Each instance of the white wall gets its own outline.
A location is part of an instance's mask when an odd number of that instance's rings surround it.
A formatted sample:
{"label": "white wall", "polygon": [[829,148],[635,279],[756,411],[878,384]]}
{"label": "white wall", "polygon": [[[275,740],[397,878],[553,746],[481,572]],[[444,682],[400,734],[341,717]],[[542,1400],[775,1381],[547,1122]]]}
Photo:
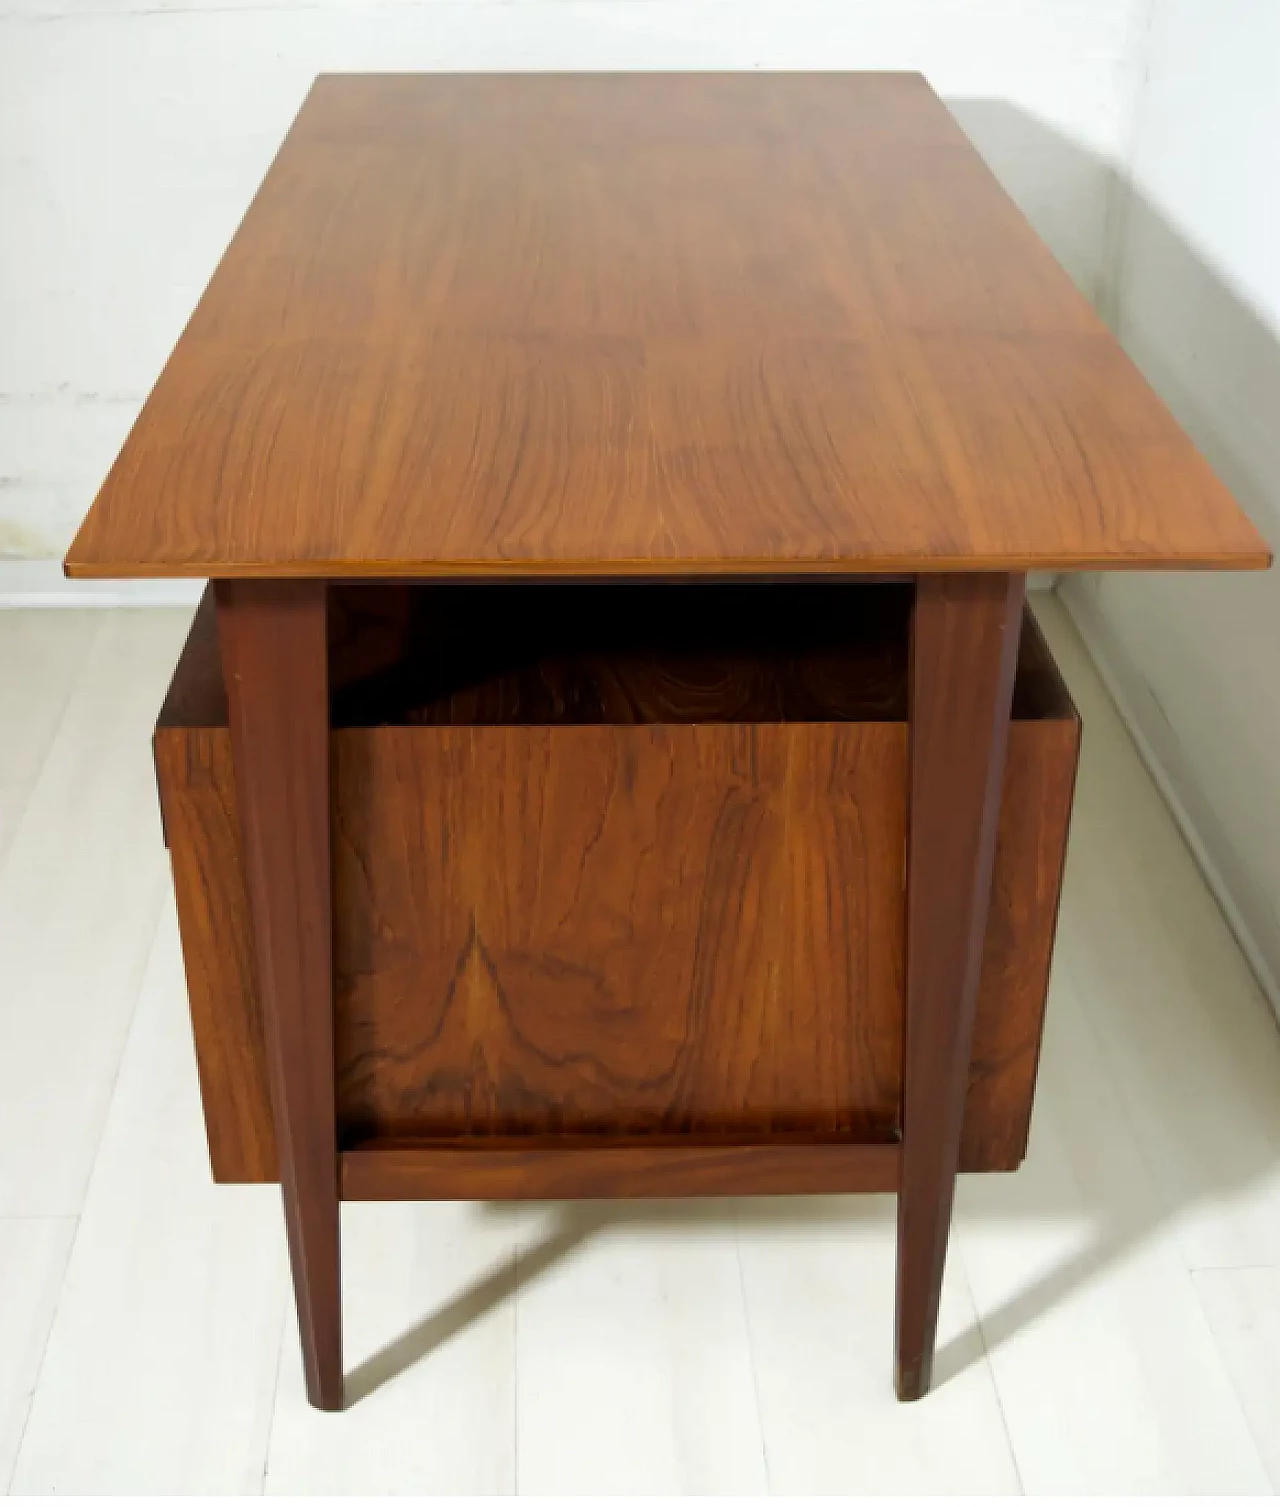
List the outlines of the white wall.
{"label": "white wall", "polygon": [[0,0],[0,559],[60,557],[316,71],[405,69],[904,68],[925,71],[1070,271],[1091,295],[1099,291],[1108,246],[1109,161],[1126,141],[1132,100],[1131,13],[1147,0],[599,0],[265,0]]}
{"label": "white wall", "polygon": [[[1130,200],[1122,213],[1113,317],[1122,341],[1272,544],[1280,544],[1280,5],[1267,0],[1156,0],[1145,51],[1147,74],[1137,109]],[[1280,570],[1263,575],[1095,576],[1067,584],[1062,591],[1211,871],[1216,871],[1225,905],[1273,1001],[1280,1008]]]}

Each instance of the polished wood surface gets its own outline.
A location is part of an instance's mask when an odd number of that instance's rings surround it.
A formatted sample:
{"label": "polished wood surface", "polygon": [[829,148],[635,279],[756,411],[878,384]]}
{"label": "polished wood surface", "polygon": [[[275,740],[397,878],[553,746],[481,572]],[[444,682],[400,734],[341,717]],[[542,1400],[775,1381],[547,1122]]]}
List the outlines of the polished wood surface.
{"label": "polished wood surface", "polygon": [[650,575],[1265,565],[1267,546],[1004,193],[930,87],[918,75],[754,74],[334,76],[319,78],[66,559],[72,575],[240,576]]}
{"label": "polished wood surface", "polygon": [[525,1137],[469,1137],[453,1143],[374,1141],[340,1156],[341,1197],[348,1200],[477,1199],[657,1198],[889,1192],[898,1189],[899,1147],[895,1142],[854,1144],[777,1136],[758,1144],[719,1143],[649,1137],[633,1142]]}
{"label": "polished wood surface", "polygon": [[[993,879],[972,1040],[960,1153],[960,1172],[1013,1171],[1021,1164],[1027,1149],[1070,824],[1081,737],[1081,721],[1070,706],[1041,720],[1017,720],[1026,688],[1020,667],[1008,740]],[[1028,639],[1038,643],[1038,635],[1024,635],[1024,664]]]}
{"label": "polished wood surface", "polygon": [[240,820],[231,745],[224,712],[221,728],[160,726],[153,743],[164,828],[170,858],[212,1173],[218,1182],[275,1182],[280,1176],[272,1114],[260,993],[254,966],[254,946],[242,868]]}
{"label": "polished wood surface", "polygon": [[896,1345],[896,1389],[901,1400],[916,1400],[929,1391],[941,1288],[961,1146],[973,1031],[993,878],[1009,725],[1022,624],[1025,581],[1020,575],[955,575],[921,580],[913,613],[910,697],[910,830],[907,863],[906,1019],[901,1131],[902,1157],[898,1210]]}
{"label": "polished wood surface", "polygon": [[896,1130],[901,1051],[902,908],[896,885],[905,834],[904,732],[899,726],[847,723],[617,727],[384,729],[336,748],[337,780],[360,826],[337,824],[335,897],[348,937],[337,971],[339,1093],[344,1131],[356,1134],[652,1133],[747,1134],[835,1125],[856,1138],[882,1139]]}
{"label": "polished wood surface", "polygon": [[222,582],[216,589],[219,634],[228,702],[245,876],[261,1005],[272,1112],[308,1395],[316,1408],[340,1410],[343,1394],[334,1069],[329,807],[330,796],[325,586],[312,582]]}
{"label": "polished wood surface", "polygon": [[[346,1143],[368,1134],[554,1133],[569,1128],[732,1135],[893,1133],[900,1101],[906,754],[906,634],[911,588],[681,588],[680,635],[647,657],[634,644],[671,592],[647,585],[608,593],[612,612],[574,612],[596,593],[590,587],[355,589],[331,591],[339,1134]],[[204,606],[182,657],[155,738],[215,1175],[225,1181],[272,1180],[277,1174],[238,838],[239,822],[211,613]],[[962,1147],[967,1171],[1016,1168],[1024,1154],[1080,727],[1050,657],[1032,626],[1024,634]],[[811,942],[798,916],[769,915],[763,939],[711,904],[694,859],[716,847],[745,861],[707,871],[744,896],[806,884],[819,897],[827,870],[842,876],[831,920]],[[874,866],[836,863],[823,836],[845,819],[817,819],[802,778],[780,810],[781,757],[844,749],[850,771],[832,806],[869,812],[848,842]],[[483,622],[507,652],[475,652],[468,675],[447,677],[424,651],[428,630],[450,645]],[[822,1047],[761,1020],[785,959],[811,963],[808,987],[773,1008]],[[604,701],[639,716],[699,715],[705,725],[578,723]],[[723,926],[739,943],[702,948],[672,925],[677,901],[703,937]],[[777,623],[757,663],[744,647],[763,623]],[[654,890],[665,843],[668,897],[664,911]],[[466,727],[462,718],[479,707],[503,721]],[[539,728],[511,722],[520,707],[544,719]],[[456,842],[446,862],[441,825],[450,819]],[[773,722],[733,724],[764,706]],[[681,788],[690,820],[678,825]]]}

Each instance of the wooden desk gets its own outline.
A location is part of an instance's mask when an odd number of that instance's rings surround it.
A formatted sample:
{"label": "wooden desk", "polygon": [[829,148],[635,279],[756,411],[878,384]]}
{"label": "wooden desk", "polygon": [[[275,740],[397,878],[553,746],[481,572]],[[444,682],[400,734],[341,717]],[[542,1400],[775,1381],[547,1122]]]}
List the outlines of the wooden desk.
{"label": "wooden desk", "polygon": [[[992,177],[919,75],[327,76],[318,80],[66,558],[69,575],[213,577],[280,1172],[311,1401],[341,1406],[338,1196],[464,1193],[896,1188],[899,1200],[897,1391],[906,1400],[927,1391],[950,1214],[1027,570],[1164,567],[1265,568],[1268,548]],[[773,583],[899,577],[914,579],[900,1139],[819,1147],[775,1141],[716,1153],[679,1140],[577,1148],[380,1146],[341,1154],[335,1117],[327,610],[329,582],[722,580],[758,581],[766,615]]]}

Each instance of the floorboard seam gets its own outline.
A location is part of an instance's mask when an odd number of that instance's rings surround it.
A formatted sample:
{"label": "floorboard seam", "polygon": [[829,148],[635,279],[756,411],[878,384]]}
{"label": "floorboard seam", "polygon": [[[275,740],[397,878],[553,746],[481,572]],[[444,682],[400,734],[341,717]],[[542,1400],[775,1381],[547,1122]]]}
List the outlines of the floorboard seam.
{"label": "floorboard seam", "polygon": [[953,1249],[958,1270],[968,1295],[982,1352],[982,1357],[988,1371],[1018,1488],[1019,1494],[1026,1496],[1027,1492],[1017,1451],[1007,1415],[996,1369],[988,1343],[981,1310],[968,1275],[967,1268],[958,1241],[953,1241]]}
{"label": "floorboard seam", "polygon": [[740,1213],[736,1208],[733,1217],[735,1254],[739,1278],[739,1287],[743,1313],[762,1461],[764,1468],[766,1493],[772,1496],[772,1483],[767,1444],[760,1394],[759,1376],[742,1258]]}
{"label": "floorboard seam", "polygon": [[4,1485],[4,1496],[12,1495],[13,1484],[16,1479],[26,1440],[26,1436],[46,1362],[50,1342],[62,1303],[72,1258],[80,1232],[80,1214],[73,1215],[74,1227],[71,1240],[68,1245],[52,1313],[44,1334],[39,1360],[28,1397],[13,1457],[13,1462]]}
{"label": "floorboard seam", "polygon": [[[1254,1426],[1246,1400],[1237,1382],[1234,1371],[1219,1339],[1217,1330],[1205,1306],[1193,1273],[1188,1273],[1196,1304],[1202,1317],[1210,1339],[1247,1431],[1254,1444],[1256,1454],[1264,1474],[1274,1490],[1280,1491],[1280,1482],[1272,1473],[1267,1462],[1268,1453],[1264,1439],[1260,1438]],[[1263,1268],[1252,1267],[1248,1268],[1204,1268],[1204,1270],[1238,1270],[1275,1269],[1270,1267]]]}

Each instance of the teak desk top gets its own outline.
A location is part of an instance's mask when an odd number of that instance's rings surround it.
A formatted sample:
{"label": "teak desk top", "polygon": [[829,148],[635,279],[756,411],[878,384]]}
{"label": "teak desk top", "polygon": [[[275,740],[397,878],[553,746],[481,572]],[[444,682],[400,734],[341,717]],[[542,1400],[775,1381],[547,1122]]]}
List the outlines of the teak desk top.
{"label": "teak desk top", "polygon": [[71,576],[490,576],[962,571],[1165,566],[1265,567],[1269,549],[992,176],[941,102],[919,75],[332,75],[318,79],[66,558]]}

